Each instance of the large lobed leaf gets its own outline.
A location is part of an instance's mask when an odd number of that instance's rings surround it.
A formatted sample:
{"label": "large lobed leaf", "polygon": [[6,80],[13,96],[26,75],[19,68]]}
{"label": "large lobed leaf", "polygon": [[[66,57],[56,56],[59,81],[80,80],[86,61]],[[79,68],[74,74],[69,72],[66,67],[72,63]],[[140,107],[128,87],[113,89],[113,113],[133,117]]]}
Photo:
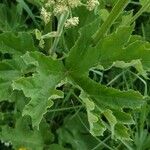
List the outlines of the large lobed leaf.
{"label": "large lobed leaf", "polygon": [[[130,115],[123,111],[123,108],[129,108],[134,109],[139,108],[144,103],[143,96],[139,93],[131,90],[129,91],[121,91],[113,88],[109,88],[94,81],[88,77],[88,73],[90,68],[94,67],[99,64],[106,68],[110,67],[115,61],[122,61],[129,62],[133,60],[141,60],[143,64],[147,61],[148,55],[150,55],[149,51],[143,46],[147,44],[142,41],[130,40],[133,27],[121,27],[114,33],[105,37],[94,47],[89,43],[92,34],[92,30],[96,30],[97,26],[95,26],[96,22],[95,22],[83,28],[80,33],[80,36],[75,45],[71,50],[65,64],[67,68],[69,73],[69,77],[73,80],[75,84],[79,86],[81,90],[87,94],[91,102],[95,107],[95,109],[91,111],[88,107],[88,102],[85,97],[81,96],[87,108],[87,111],[91,132],[96,135],[102,135],[106,128],[102,126],[97,126],[99,120],[96,116],[103,114],[108,121],[111,127],[112,135],[120,139],[129,139],[128,129],[123,125],[133,123],[133,119]],[[99,131],[100,134],[92,132],[96,129],[95,131]],[[121,114],[122,118],[118,117],[117,113]],[[103,122],[102,119],[100,125]]]}
{"label": "large lobed leaf", "polygon": [[47,57],[41,53],[37,52],[32,52],[34,53],[28,53],[23,57],[26,63],[31,64],[35,64],[37,67],[37,73],[34,73],[32,76],[28,77],[24,77],[17,80],[13,83],[13,88],[16,89],[21,90],[24,92],[25,96],[31,98],[31,100],[25,107],[23,111],[23,115],[27,115],[31,116],[33,125],[34,126],[38,127],[42,119],[43,115],[47,112],[47,108],[51,107],[53,105],[53,101],[50,99],[54,97],[53,96],[58,98],[63,96],[63,94],[55,89],[56,85],[61,81],[64,76],[64,70],[63,66],[61,62],[57,60],[53,60],[51,57]]}

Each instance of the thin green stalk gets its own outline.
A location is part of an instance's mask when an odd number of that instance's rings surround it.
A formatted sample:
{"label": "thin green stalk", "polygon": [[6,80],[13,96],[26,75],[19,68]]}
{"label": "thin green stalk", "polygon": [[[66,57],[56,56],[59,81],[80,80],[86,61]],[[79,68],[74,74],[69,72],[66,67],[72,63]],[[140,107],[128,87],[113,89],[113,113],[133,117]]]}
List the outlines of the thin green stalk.
{"label": "thin green stalk", "polygon": [[121,140],[121,141],[128,149],[129,150],[135,150],[126,142],[128,141]]}
{"label": "thin green stalk", "polygon": [[134,23],[137,18],[141,16],[140,15],[150,7],[150,1],[148,0],[147,1],[141,8],[131,19],[128,23],[130,24]]}
{"label": "thin green stalk", "polygon": [[143,22],[142,25],[141,23],[142,33],[144,40],[146,40],[146,35],[145,30]]}
{"label": "thin green stalk", "polygon": [[106,21],[104,22],[98,31],[94,34],[92,38],[93,38],[93,44],[96,45],[98,41],[102,39],[106,34],[110,28],[113,24],[120,14],[124,9],[130,1],[131,0],[119,0],[112,10]]}
{"label": "thin green stalk", "polygon": [[148,87],[146,81],[140,77],[140,76],[129,70],[128,71],[136,77],[143,83],[145,87],[144,92],[144,96],[147,97],[148,95]]}
{"label": "thin green stalk", "polygon": [[57,31],[58,37],[56,37],[50,50],[49,49],[49,54],[53,55],[59,42],[61,36],[63,31],[64,25],[69,15],[69,12],[67,11],[65,11],[60,17],[59,19]]}
{"label": "thin green stalk", "polygon": [[133,1],[129,3],[136,5],[141,5],[140,2],[135,2]]}
{"label": "thin green stalk", "polygon": [[109,86],[110,85],[123,75],[124,72],[122,72],[119,74],[108,83],[107,86]]}
{"label": "thin green stalk", "polygon": [[46,50],[47,54],[52,45],[52,37],[49,36],[49,35],[52,31],[52,24],[53,20],[52,17],[49,23],[45,25],[44,32],[44,36],[43,34],[42,39],[44,39],[45,43],[45,47],[43,48]]}
{"label": "thin green stalk", "polygon": [[[109,136],[102,141],[97,144],[92,150],[97,150],[101,145],[107,141],[108,141],[108,138],[109,140],[111,136]],[[106,145],[106,144],[105,143],[105,145]]]}
{"label": "thin green stalk", "polygon": [[75,109],[85,107],[83,105],[79,105],[79,106],[68,107],[64,108],[60,108],[56,109],[48,110],[48,112],[57,112],[61,111],[74,110]]}
{"label": "thin green stalk", "polygon": [[21,6],[28,14],[31,18],[36,26],[39,27],[39,25],[36,20],[34,14],[33,14],[31,9],[30,8],[26,3],[24,0],[17,0],[17,1]]}
{"label": "thin green stalk", "polygon": [[[133,150],[131,146],[128,142],[124,140],[118,139],[119,140],[129,149],[127,150]],[[105,125],[110,132],[111,132],[111,128],[110,127],[106,122]]]}
{"label": "thin green stalk", "polygon": [[147,104],[146,104],[142,106],[141,110],[142,110],[140,114],[140,119],[139,123],[140,121],[139,125],[139,129],[140,137],[143,132],[144,128],[144,126],[146,121],[147,115],[148,114],[147,111]]}
{"label": "thin green stalk", "polygon": [[129,90],[129,87],[128,82],[126,78],[125,72],[123,72],[123,79],[125,83],[127,90]]}

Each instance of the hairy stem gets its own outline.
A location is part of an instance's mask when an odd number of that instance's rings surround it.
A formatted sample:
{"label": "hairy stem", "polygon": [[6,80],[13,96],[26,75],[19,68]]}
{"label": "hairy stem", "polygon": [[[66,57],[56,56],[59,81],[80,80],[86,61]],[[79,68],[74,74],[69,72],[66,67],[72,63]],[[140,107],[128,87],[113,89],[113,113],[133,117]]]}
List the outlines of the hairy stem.
{"label": "hairy stem", "polygon": [[120,14],[124,9],[130,1],[131,0],[118,0],[118,1],[112,10],[106,21],[104,22],[98,31],[94,34],[92,38],[93,38],[93,44],[96,45],[99,40],[104,37],[107,32],[110,28],[114,22],[118,17]]}
{"label": "hairy stem", "polygon": [[63,31],[64,25],[68,17],[69,13],[70,12],[66,11],[60,16],[58,24],[57,31],[58,36],[56,37],[50,50],[49,49],[49,54],[53,55],[59,42],[61,36]]}

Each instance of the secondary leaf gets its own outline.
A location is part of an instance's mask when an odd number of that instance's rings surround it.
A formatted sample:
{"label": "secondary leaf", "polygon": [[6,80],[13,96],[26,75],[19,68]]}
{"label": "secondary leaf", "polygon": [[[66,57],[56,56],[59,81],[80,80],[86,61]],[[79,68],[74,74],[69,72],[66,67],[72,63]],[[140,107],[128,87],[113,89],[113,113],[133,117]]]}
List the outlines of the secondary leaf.
{"label": "secondary leaf", "polygon": [[13,83],[13,88],[15,89],[22,90],[24,93],[26,97],[30,97],[32,99],[31,100],[25,107],[23,111],[23,115],[30,115],[32,119],[33,126],[34,126],[38,127],[42,119],[43,115],[47,112],[47,108],[51,107],[53,104],[53,100],[52,102],[51,98],[54,98],[53,94],[56,95],[55,86],[62,80],[64,73],[63,74],[64,69],[63,66],[61,62],[57,60],[53,60],[51,57],[47,57],[41,53],[36,52],[34,53],[27,53],[24,57],[25,62],[28,62],[28,64],[35,64],[37,67],[37,73],[35,73],[30,77],[24,77],[17,80]]}
{"label": "secondary leaf", "polygon": [[[106,68],[110,67],[114,62],[119,61],[124,61],[125,63],[129,63],[139,71],[137,66],[132,63],[133,61],[137,60],[138,63],[139,59],[141,61],[143,66],[144,66],[144,69],[149,70],[150,66],[149,60],[150,54],[150,47],[148,43],[139,39],[134,38],[133,39],[131,35],[132,31],[132,27],[120,27],[116,32],[112,34],[107,36],[98,44],[97,48],[99,49],[100,55],[99,59],[102,66]],[[131,42],[130,40],[131,38]]]}
{"label": "secondary leaf", "polygon": [[118,123],[129,124],[134,124],[135,123],[131,115],[131,114],[123,112],[122,110],[113,110],[113,113],[116,118],[118,122]]}
{"label": "secondary leaf", "polygon": [[26,66],[26,65],[20,57],[20,55],[22,55],[28,51],[35,51],[37,50],[34,45],[33,42],[32,36],[30,34],[26,33],[20,33],[17,35],[11,32],[7,32],[0,34],[0,52],[6,54],[4,53],[8,54],[7,53],[16,58],[14,59],[4,60],[0,62],[0,101],[9,99],[11,94],[12,94],[12,89],[11,85],[13,81],[19,78],[25,74]]}
{"label": "secondary leaf", "polygon": [[33,42],[32,36],[29,33],[23,32],[18,33],[18,35],[16,35],[12,32],[6,32],[1,34],[0,35],[0,52],[5,53],[13,54],[15,56],[24,54],[28,51],[37,51],[37,50],[34,45]]}
{"label": "secondary leaf", "polygon": [[99,56],[98,52],[99,50],[95,48],[90,46],[91,42],[91,37],[96,30],[98,29],[98,25],[99,19],[81,29],[80,31],[80,35],[77,41],[70,51],[69,56],[66,60],[66,66],[69,72],[80,73],[78,74],[88,72],[88,70],[91,66],[92,68],[94,64],[97,63],[98,56]]}
{"label": "secondary leaf", "polygon": [[[43,137],[42,134],[43,127],[40,128],[40,132],[36,130],[31,130],[29,126],[28,120],[27,119],[19,118],[16,123],[14,128],[6,126],[4,126],[2,127],[2,131],[0,133],[0,139],[13,145],[13,148],[18,149],[24,148],[30,150],[36,149],[38,150],[42,150],[44,146],[44,142],[45,142]],[[49,140],[53,140],[51,139],[53,138],[51,132],[48,133],[51,134],[51,137],[49,137]]]}
{"label": "secondary leaf", "polygon": [[10,1],[9,6],[11,7],[8,7],[8,5],[0,3],[0,30],[1,32],[12,31],[20,31],[27,26],[24,24],[24,20],[26,18],[24,18],[22,13],[22,9],[20,9],[20,6],[12,3]]}
{"label": "secondary leaf", "polygon": [[115,116],[114,116],[112,111],[108,109],[106,109],[103,113],[106,118],[107,119],[109,123],[111,128],[112,138],[114,138],[114,133],[115,135],[114,130],[116,123],[117,125],[117,120]]}
{"label": "secondary leaf", "polygon": [[130,140],[130,134],[128,132],[128,128],[125,126],[121,124],[116,124],[115,129],[115,133],[118,139],[123,140]]}
{"label": "secondary leaf", "polygon": [[112,88],[109,88],[105,86],[98,83],[97,83],[91,79],[85,76],[72,76],[76,84],[77,84],[91,97],[98,106],[102,106],[109,107],[113,109],[128,108],[130,108],[135,109],[139,107],[144,103],[143,98],[143,97],[140,93],[130,90],[132,91],[120,91],[116,89]]}
{"label": "secondary leaf", "polygon": [[[64,145],[69,144],[75,150],[90,150],[94,147],[100,142],[98,141],[90,135],[88,130],[87,132],[88,125],[87,120],[86,114],[82,113],[80,113],[75,116],[66,116],[66,117],[62,126],[57,130],[58,136],[58,140],[60,145]],[[87,128],[85,128],[86,126]]]}
{"label": "secondary leaf", "polygon": [[[117,136],[117,133],[121,139],[121,134],[119,135],[121,128],[123,129],[123,134],[122,139],[129,139],[129,135],[124,124],[134,123],[132,118],[130,115],[123,111],[123,108],[128,108],[133,109],[140,108],[144,104],[143,97],[141,94],[132,90],[128,91],[121,91],[113,88],[109,88],[94,81],[88,77],[89,69],[99,64],[107,68],[111,66],[115,61],[119,61],[124,60],[122,61],[129,62],[133,59],[138,60],[142,54],[139,49],[139,45],[135,49],[135,47],[129,50],[129,46],[131,48],[131,45],[136,43],[136,41],[129,42],[133,28],[134,27],[121,27],[114,33],[110,35],[105,37],[93,48],[89,43],[92,27],[96,30],[95,23],[97,22],[93,22],[93,23],[86,26],[81,30],[80,36],[75,45],[71,50],[65,64],[68,71],[68,75],[71,80],[75,82],[73,83],[78,86],[84,93],[88,95],[88,98],[85,98],[82,94],[81,97],[86,105],[90,127],[90,130],[93,135],[99,135],[103,133],[106,127],[102,126],[102,121],[100,122],[98,117],[101,113],[105,116],[111,127],[112,136],[118,137]],[[120,119],[116,113],[116,112],[118,111],[122,116]],[[124,49],[127,50],[128,48],[128,53],[124,53]],[[95,111],[95,106],[98,111]],[[135,52],[137,48],[139,51]],[[141,49],[143,52],[143,47]],[[144,56],[142,57],[146,60]]]}
{"label": "secondary leaf", "polygon": [[15,80],[19,78],[24,74],[24,69],[25,71],[26,66],[23,61],[22,59],[18,58],[14,59],[16,60],[5,60],[1,62],[0,63],[0,101],[5,100],[9,100],[10,97],[13,91],[11,85],[13,80]]}
{"label": "secondary leaf", "polygon": [[103,133],[106,129],[106,128],[103,123],[103,122],[99,116],[98,114],[101,112],[97,110],[96,107],[95,103],[82,91],[80,95],[80,97],[85,104],[88,118],[88,120],[90,128],[90,133],[94,136],[98,136],[103,135]]}

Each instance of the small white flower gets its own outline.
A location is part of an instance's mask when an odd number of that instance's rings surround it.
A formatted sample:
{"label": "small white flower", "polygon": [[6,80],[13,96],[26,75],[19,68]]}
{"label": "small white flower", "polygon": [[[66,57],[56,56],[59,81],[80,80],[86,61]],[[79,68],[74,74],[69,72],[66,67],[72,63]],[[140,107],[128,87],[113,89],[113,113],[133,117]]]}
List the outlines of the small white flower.
{"label": "small white flower", "polygon": [[88,0],[87,3],[87,9],[90,11],[94,10],[95,8],[96,7],[100,4],[98,0]]}
{"label": "small white flower", "polygon": [[79,23],[79,17],[74,17],[67,19],[67,20],[65,24],[66,29],[67,28],[72,28],[70,27],[77,26]]}

